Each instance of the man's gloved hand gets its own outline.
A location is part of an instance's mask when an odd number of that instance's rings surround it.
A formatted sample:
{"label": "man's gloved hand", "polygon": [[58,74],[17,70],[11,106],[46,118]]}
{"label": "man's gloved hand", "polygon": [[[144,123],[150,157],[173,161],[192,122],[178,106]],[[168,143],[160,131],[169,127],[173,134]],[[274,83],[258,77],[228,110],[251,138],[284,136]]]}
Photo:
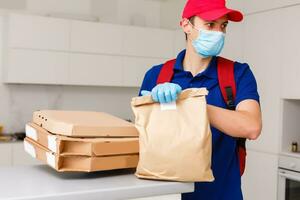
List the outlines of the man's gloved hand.
{"label": "man's gloved hand", "polygon": [[145,90],[141,91],[142,96],[149,95],[151,95],[153,100],[156,102],[163,103],[168,103],[176,101],[179,93],[181,93],[182,89],[178,84],[172,83],[162,83],[164,84],[159,84],[154,87],[151,92]]}

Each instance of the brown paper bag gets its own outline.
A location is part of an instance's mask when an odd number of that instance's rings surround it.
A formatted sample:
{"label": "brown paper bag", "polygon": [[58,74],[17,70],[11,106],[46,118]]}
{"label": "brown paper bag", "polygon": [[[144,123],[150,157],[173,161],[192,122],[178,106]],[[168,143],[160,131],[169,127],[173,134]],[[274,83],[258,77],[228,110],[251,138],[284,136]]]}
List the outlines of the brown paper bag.
{"label": "brown paper bag", "polygon": [[206,100],[206,96],[209,92],[204,88],[186,89],[180,94],[176,103],[170,104],[163,104],[155,103],[150,95],[141,97],[133,97],[131,104],[135,117],[135,125],[139,132],[140,136],[139,142],[140,146],[140,156],[138,166],[135,175],[140,178],[189,182],[210,182],[214,180],[211,168],[212,140],[210,127],[207,115]]}

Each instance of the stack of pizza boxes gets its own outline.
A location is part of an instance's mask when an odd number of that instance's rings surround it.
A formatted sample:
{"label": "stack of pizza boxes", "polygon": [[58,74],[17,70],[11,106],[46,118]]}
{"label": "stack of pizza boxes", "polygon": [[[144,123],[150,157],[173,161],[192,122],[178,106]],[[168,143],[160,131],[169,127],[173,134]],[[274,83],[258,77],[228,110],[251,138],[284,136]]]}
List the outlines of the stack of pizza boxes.
{"label": "stack of pizza boxes", "polygon": [[26,137],[24,141],[24,145],[25,151],[35,158],[42,161],[60,172],[72,171],[75,172],[86,172],[101,171],[117,169],[136,168],[139,157],[139,149],[138,132],[134,125],[127,121],[103,112],[66,111],[48,110],[44,110],[34,112],[32,122],[26,124]]}

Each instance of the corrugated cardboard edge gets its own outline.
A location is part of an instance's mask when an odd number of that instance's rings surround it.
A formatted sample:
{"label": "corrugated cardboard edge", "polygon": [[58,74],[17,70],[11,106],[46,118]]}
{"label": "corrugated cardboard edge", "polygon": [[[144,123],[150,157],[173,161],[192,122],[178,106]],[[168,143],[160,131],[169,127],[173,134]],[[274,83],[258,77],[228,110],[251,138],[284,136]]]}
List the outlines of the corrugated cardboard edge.
{"label": "corrugated cardboard edge", "polygon": [[[190,89],[183,90],[178,97],[177,101],[179,100],[183,100],[187,98],[194,97],[204,96],[208,95],[208,90],[205,88],[188,88]],[[155,102],[154,102],[150,94],[146,96],[141,96],[132,98],[131,103],[131,105],[132,107],[139,106],[143,105],[157,103]]]}
{"label": "corrugated cardboard edge", "polygon": [[[107,139],[100,145],[95,143],[92,143],[92,154],[95,155],[99,156],[100,155],[115,155],[134,154],[138,154],[139,152],[139,140],[138,138],[132,139],[134,138],[127,139],[123,138],[125,139],[119,139],[121,140],[115,139],[111,140]],[[110,152],[107,151],[107,149],[110,149]]]}
{"label": "corrugated cardboard edge", "polygon": [[[25,151],[37,159],[47,164],[56,170],[60,172],[84,172],[103,171],[117,169],[136,168],[139,158],[138,154],[129,155],[107,156],[94,157],[82,156],[63,156],[57,155],[33,140],[29,138],[25,138],[24,145]],[[34,151],[34,154],[31,152]]]}
{"label": "corrugated cardboard edge", "polygon": [[39,144],[33,140],[29,138],[26,137],[24,140],[24,147],[25,151],[31,155],[32,157],[44,162],[45,163],[46,163],[53,168],[57,170],[59,169],[59,164],[57,159],[55,156],[55,154],[48,149]]}
{"label": "corrugated cardboard edge", "polygon": [[[127,154],[135,154],[139,153],[139,137],[129,138],[83,138],[74,138],[65,136],[61,136],[52,134],[43,128],[33,123],[26,123],[26,136],[32,139],[53,152],[63,156],[64,155],[92,156],[122,155]],[[68,151],[68,146],[70,147],[71,144],[74,149],[76,146],[82,149],[83,147],[88,148],[83,152],[76,152]]]}
{"label": "corrugated cardboard edge", "polygon": [[117,120],[124,124],[124,126],[119,126],[109,127],[111,126],[104,127],[86,126],[82,127],[82,125],[74,124],[53,119],[50,119],[43,115],[43,112],[86,112],[84,111],[70,111],[48,110],[42,110],[33,112],[33,122],[44,128],[50,132],[54,134],[76,137],[138,137],[138,132],[135,128],[134,124],[125,120],[119,118],[110,114],[102,112],[90,112],[95,113],[106,115],[111,119]]}
{"label": "corrugated cardboard edge", "polygon": [[43,128],[33,123],[27,123],[26,126],[25,131],[26,129],[26,137],[27,137],[35,141],[45,147],[51,150],[52,152],[61,154],[60,153],[61,147],[60,139],[59,136],[51,134]]}
{"label": "corrugated cardboard edge", "polygon": [[24,148],[25,152],[27,152],[31,157],[36,158],[37,157],[35,148],[32,146],[34,145],[32,145],[26,140],[24,140]]}

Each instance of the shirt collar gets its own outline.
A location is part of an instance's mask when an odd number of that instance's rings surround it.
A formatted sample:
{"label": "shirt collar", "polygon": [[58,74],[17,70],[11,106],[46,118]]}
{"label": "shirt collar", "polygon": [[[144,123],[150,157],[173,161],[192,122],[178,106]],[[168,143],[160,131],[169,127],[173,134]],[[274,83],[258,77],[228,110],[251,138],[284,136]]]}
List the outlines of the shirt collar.
{"label": "shirt collar", "polygon": [[[197,75],[202,75],[206,76],[210,78],[217,78],[217,60],[215,56],[214,56],[211,61],[209,65],[204,71]],[[183,62],[186,52],[186,51],[184,48],[178,55],[176,59],[176,64],[175,62],[174,70],[183,71],[184,71]]]}

